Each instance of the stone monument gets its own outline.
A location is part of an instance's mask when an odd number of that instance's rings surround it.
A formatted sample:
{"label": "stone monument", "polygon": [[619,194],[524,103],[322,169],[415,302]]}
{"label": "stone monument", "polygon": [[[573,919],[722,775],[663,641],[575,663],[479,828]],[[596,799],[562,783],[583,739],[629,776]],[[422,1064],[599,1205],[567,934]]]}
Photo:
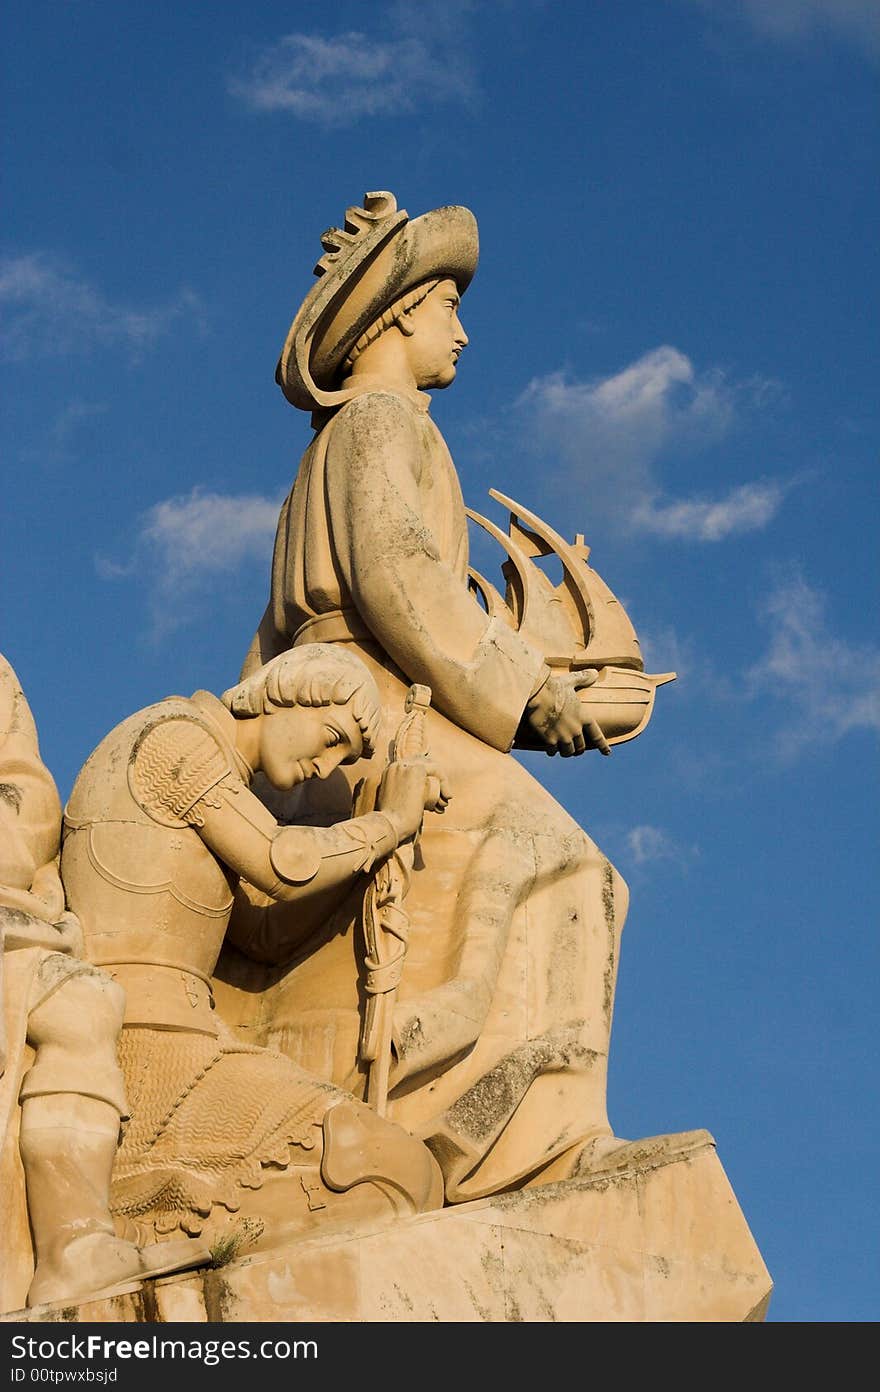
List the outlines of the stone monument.
{"label": "stone monument", "polygon": [[[314,433],[279,519],[267,606],[237,683],[222,696],[171,697],[118,726],[84,766],[66,809],[60,866],[68,910],[81,922],[85,957],[126,993],[117,1051],[129,1115],[105,1198],[119,1240],[138,1253],[188,1239],[196,1245],[176,1276],[135,1281],[130,1291],[97,1291],[77,1317],[113,1320],[703,1321],[763,1319],[771,1281],[705,1129],[633,1140],[614,1135],[606,1108],[608,1051],[627,888],[607,857],[510,752],[517,748],[570,758],[605,756],[646,729],[658,689],[675,674],[647,674],[627,613],[591,564],[583,536],[567,542],[528,507],[490,489],[509,515],[506,529],[465,506],[455,466],[430,414],[430,391],[451,386],[467,341],[459,309],[478,262],[477,223],[467,208],[442,207],[412,220],[385,191],[368,195],[322,238],[324,252],[282,349],[275,377],[289,403],[310,413]],[[469,566],[467,519],[486,529],[502,549],[502,589]],[[552,555],[564,576],[553,586],[538,561]],[[33,1302],[11,1318],[51,1318]]]}

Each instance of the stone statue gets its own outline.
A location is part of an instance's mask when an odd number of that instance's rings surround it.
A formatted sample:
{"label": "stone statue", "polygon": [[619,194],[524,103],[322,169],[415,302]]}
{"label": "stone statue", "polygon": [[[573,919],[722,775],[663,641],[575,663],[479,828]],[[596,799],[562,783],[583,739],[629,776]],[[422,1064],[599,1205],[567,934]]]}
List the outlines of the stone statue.
{"label": "stone statue", "polygon": [[[295,315],[275,375],[288,401],[311,414],[314,432],[278,522],[269,603],[236,684],[222,695],[170,696],[118,724],[81,768],[63,815],[16,674],[0,659],[0,914],[5,1070],[0,1078],[4,1262],[0,1317],[81,1321],[553,1321],[762,1320],[772,1286],[706,1130],[627,1141],[613,1134],[606,1107],[607,1064],[626,887],[613,865],[511,751],[604,756],[645,730],[666,675],[647,674],[629,616],[589,562],[583,535],[569,543],[529,509],[489,489],[510,514],[507,529],[465,507],[455,467],[430,414],[430,391],[452,385],[467,338],[458,315],[478,259],[477,223],[465,207],[442,207],[412,221],[389,193],[373,193],[325,235],[315,283]],[[486,529],[502,550],[503,591],[468,564],[468,519]],[[563,567],[555,586],[539,562],[551,556]],[[171,1271],[175,1278],[139,1289],[145,1277]]]}
{"label": "stone statue", "polygon": [[443,1202],[438,1165],[423,1144],[320,1076],[311,1076],[285,1056],[235,1037],[216,1010],[210,985],[240,877],[290,910],[282,952],[298,940],[297,918],[311,899],[363,877],[417,834],[427,801],[439,811],[446,801],[444,785],[425,760],[399,761],[385,771],[373,812],[328,828],[281,827],[248,787],[257,770],[281,791],[313,779],[331,783],[340,767],[372,755],[379,726],[379,692],[355,653],[312,643],[282,654],[218,699],[206,691],[170,697],[129,717],[106,737],[81,769],[65,810],[61,872],[69,904],[80,920],[88,958],[107,972],[126,999],[118,1052],[131,1114],[114,1164],[110,1203],[120,1233],[141,1244],[169,1234],[198,1236],[211,1246],[247,1235],[254,1249],[325,1225],[413,1214]]}
{"label": "stone statue", "polygon": [[[466,513],[454,464],[430,414],[429,390],[449,387],[468,341],[458,311],[478,260],[475,217],[464,207],[442,207],[411,221],[387,192],[347,210],[345,226],[325,233],[317,280],[294,319],[277,368],[277,381],[293,406],[310,411],[315,431],[279,520],[267,609],[243,668],[246,675],[288,648],[319,641],[362,658],[381,693],[383,721],[374,756],[351,763],[343,777],[297,788],[283,805],[261,794],[285,818],[329,824],[350,815],[352,791],[375,784],[412,682],[431,687],[424,737],[453,794],[448,811],[426,813],[406,899],[407,947],[392,1010],[387,1115],[424,1140],[443,1169],[446,1203],[625,1167],[637,1154],[673,1155],[712,1143],[706,1131],[626,1143],[612,1134],[606,1111],[607,1062],[620,937],[627,905],[626,884],[588,836],[509,752],[515,746],[570,757],[609,747],[643,729],[660,678],[645,677],[634,632],[608,618],[617,602],[593,575],[603,623],[573,635],[569,652],[551,652],[557,634],[517,620],[510,604],[479,603],[494,591],[469,571]],[[362,894],[338,898],[334,912],[288,957],[265,948],[265,915],[289,913],[249,891],[238,898],[231,929],[234,943],[278,968],[256,997],[254,970],[229,953],[220,964],[221,994],[241,1029],[259,1028],[253,1005],[259,998],[263,1031],[303,1066],[362,1096],[368,1069],[360,1042],[368,979],[359,929]],[[507,548],[513,564],[542,553],[541,523],[530,515]],[[569,569],[583,568],[587,552],[580,538]],[[551,595],[544,617],[562,611]],[[603,652],[598,630],[611,635]]]}
{"label": "stone statue", "polygon": [[55,782],[41,758],[34,718],[13,667],[0,655],[0,1041],[0,1105],[2,1109],[0,1172],[3,1208],[2,1306],[71,1300],[123,1282],[187,1265],[186,1253],[174,1243],[141,1249],[117,1235],[109,1209],[110,1176],[127,1103],[116,1048],[123,1010],[123,992],[103,971],[83,959],[81,927],[75,915],[67,910],[58,867],[61,809]]}

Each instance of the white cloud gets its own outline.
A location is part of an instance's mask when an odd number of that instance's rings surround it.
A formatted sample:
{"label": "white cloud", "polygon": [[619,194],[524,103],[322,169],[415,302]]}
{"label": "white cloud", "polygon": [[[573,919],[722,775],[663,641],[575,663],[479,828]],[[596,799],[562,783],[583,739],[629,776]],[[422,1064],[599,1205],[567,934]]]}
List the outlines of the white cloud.
{"label": "white cloud", "polygon": [[[778,40],[791,42],[806,39],[836,38],[853,44],[870,57],[880,57],[880,6],[876,0],[739,0],[736,7],[758,33]],[[731,0],[695,0],[704,7],[728,14],[732,9]]]}
{"label": "white cloud", "polygon": [[105,557],[96,558],[97,569],[106,580],[136,576],[145,581],[149,592],[153,637],[159,637],[189,622],[206,590],[219,575],[234,572],[246,562],[257,563],[267,572],[279,514],[281,500],[255,495],[224,495],[195,488],[189,495],[173,497],[156,504],[141,519],[131,561],[121,564]]}
{"label": "white cloud", "polygon": [[[351,31],[331,37],[298,32],[286,35],[257,54],[247,75],[230,79],[228,90],[258,111],[284,111],[302,119],[330,126],[349,125],[365,117],[392,115],[435,102],[471,99],[475,87],[467,61],[437,45],[433,27],[411,24],[398,12],[396,36],[386,39],[374,39],[361,32]],[[432,32],[431,45],[424,38],[425,32]]]}
{"label": "white cloud", "polygon": [[200,319],[201,311],[197,295],[185,288],[167,302],[143,310],[111,302],[103,293],[59,259],[40,252],[0,258],[0,309],[3,313],[4,325],[0,352],[5,360],[20,360],[33,356],[67,354],[89,351],[98,346],[123,346],[136,355],[153,344],[184,314]]}
{"label": "white cloud", "polygon": [[821,748],[855,730],[880,730],[880,650],[873,646],[853,644],[837,635],[828,620],[826,598],[797,573],[777,584],[764,601],[760,617],[770,632],[767,650],[747,674],[747,689],[752,698],[787,703],[790,707],[790,720],[771,743],[785,756],[791,756],[810,744]]}
{"label": "white cloud", "polygon": [[730,534],[765,527],[776,513],[786,489],[782,482],[762,481],[741,485],[723,497],[670,500],[663,496],[655,471],[660,457],[672,450],[692,450],[716,443],[730,430],[740,405],[764,406],[779,390],[770,380],[755,378],[736,384],[717,368],[698,372],[689,358],[676,347],[665,345],[652,350],[611,376],[576,382],[559,372],[532,381],[517,403],[543,453],[553,449],[561,461],[568,481],[589,491],[591,512],[628,529],[701,541],[716,541]]}
{"label": "white cloud", "polygon": [[724,435],[734,411],[731,394],[718,374],[708,374],[699,381],[690,360],[676,348],[665,345],[649,352],[611,377],[572,381],[562,372],[533,379],[517,403],[530,416],[539,438],[558,449],[564,462],[584,480],[588,479],[592,495],[623,490],[630,498],[653,490],[652,466],[664,448],[676,440],[711,439]]}
{"label": "white cloud", "polygon": [[627,843],[633,859],[636,864],[642,864],[648,861],[667,858],[669,853],[669,842],[664,832],[658,828],[650,825],[641,825],[633,828],[627,835]]}
{"label": "white cloud", "polygon": [[278,519],[279,502],[257,495],[223,495],[195,489],[187,496],[179,496],[157,503],[146,515],[142,531],[142,537],[160,553],[164,564],[173,574],[175,580],[202,573],[233,569],[257,551],[263,552],[273,540]]}
{"label": "white cloud", "polygon": [[714,501],[696,499],[662,504],[654,500],[642,500],[633,514],[633,523],[636,529],[665,537],[705,541],[719,541],[733,534],[762,529],[772,520],[779,508],[786,489],[781,481],[750,483],[734,489],[724,498]]}
{"label": "white cloud", "polygon": [[684,868],[698,852],[694,846],[687,851],[677,843],[663,830],[650,824],[642,824],[634,827],[627,833],[626,842],[633,864],[639,866],[662,861],[671,861]]}

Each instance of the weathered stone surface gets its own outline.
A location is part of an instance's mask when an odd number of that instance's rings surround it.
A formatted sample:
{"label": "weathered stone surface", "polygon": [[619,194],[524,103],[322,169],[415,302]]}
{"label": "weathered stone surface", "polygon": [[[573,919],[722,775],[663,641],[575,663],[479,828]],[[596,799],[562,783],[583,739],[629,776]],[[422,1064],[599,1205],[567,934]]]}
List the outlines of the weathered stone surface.
{"label": "weathered stone surface", "polygon": [[772,1289],[771,1279],[712,1145],[692,1154],[650,1167],[597,1178],[569,1181],[481,1200],[361,1232],[319,1236],[240,1259],[221,1269],[153,1282],[111,1299],[64,1311],[41,1308],[5,1316],[7,1320],[274,1322],[283,1323],[329,1322],[742,1322],[763,1320]]}

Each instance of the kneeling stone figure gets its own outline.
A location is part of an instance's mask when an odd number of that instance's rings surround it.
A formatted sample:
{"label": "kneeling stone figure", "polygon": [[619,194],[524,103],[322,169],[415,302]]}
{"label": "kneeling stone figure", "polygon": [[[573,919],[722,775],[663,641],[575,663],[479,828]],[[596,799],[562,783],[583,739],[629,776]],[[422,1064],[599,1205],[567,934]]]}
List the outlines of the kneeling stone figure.
{"label": "kneeling stone figure", "polygon": [[119,1051],[130,1115],[112,1173],[111,1206],[120,1234],[140,1243],[177,1232],[210,1241],[241,1229],[242,1218],[260,1246],[325,1223],[414,1213],[442,1204],[442,1182],[436,1162],[423,1144],[334,1085],[310,1075],[281,1053],[241,1041],[217,1016],[210,983],[226,930],[239,876],[276,900],[304,904],[323,891],[365,874],[418,831],[431,787],[434,808],[445,804],[446,790],[422,760],[388,766],[375,812],[325,828],[279,825],[248,787],[258,769],[281,791],[311,777],[324,778],[371,750],[379,724],[379,691],[363,664],[349,652],[312,645],[283,654],[218,699],[206,691],[168,698],[128,718],[107,736],[82,768],[65,810],[61,868],[68,901],[82,922],[87,956],[124,987],[126,1002]]}

